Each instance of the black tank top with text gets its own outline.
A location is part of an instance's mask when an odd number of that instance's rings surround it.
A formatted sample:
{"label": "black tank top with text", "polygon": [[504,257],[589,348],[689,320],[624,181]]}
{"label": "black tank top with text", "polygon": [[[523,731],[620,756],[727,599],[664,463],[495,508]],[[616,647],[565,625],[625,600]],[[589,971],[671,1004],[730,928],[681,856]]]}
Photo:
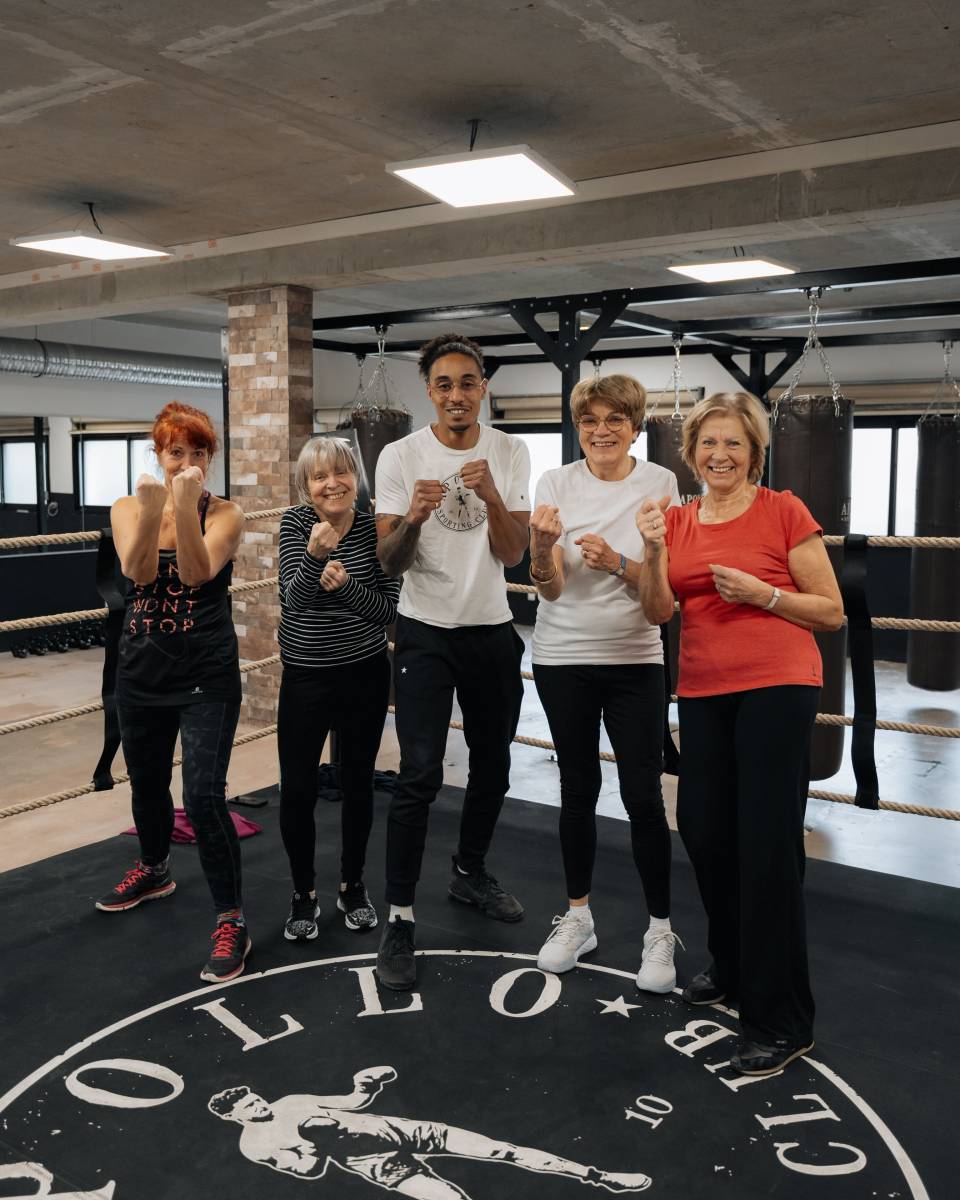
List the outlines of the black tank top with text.
{"label": "black tank top with text", "polygon": [[[117,693],[120,701],[131,705],[170,706],[208,702],[239,703],[241,699],[238,646],[230,609],[229,587],[232,576],[232,562],[228,562],[212,580],[194,587],[180,581],[175,550],[160,550],[157,578],[146,586],[126,580],[124,627],[120,647]],[[205,521],[211,495],[205,491],[198,506],[201,533],[205,533]]]}

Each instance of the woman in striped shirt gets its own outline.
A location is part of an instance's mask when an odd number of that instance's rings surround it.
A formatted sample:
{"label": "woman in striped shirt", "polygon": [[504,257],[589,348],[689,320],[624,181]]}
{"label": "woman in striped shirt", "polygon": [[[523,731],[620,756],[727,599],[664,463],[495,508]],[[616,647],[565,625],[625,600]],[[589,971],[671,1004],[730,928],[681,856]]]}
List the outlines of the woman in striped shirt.
{"label": "woman in striped shirt", "polygon": [[385,627],[395,620],[400,581],[384,575],[376,555],[376,530],[373,516],[355,510],[359,467],[350,446],[340,438],[316,437],[303,446],[296,468],[296,483],[302,504],[283,513],[280,535],[280,592],[282,613],[279,640],[283,669],[278,708],[278,741],[281,781],[280,827],[295,887],[284,934],[288,940],[316,939],[320,909],[314,885],[315,811],[318,763],[329,730],[336,730],[339,740],[342,828],[341,881],[336,904],[350,930],[374,929],[378,921],[362,881],[365,853],[372,821],[374,769],[387,709],[390,675]]}

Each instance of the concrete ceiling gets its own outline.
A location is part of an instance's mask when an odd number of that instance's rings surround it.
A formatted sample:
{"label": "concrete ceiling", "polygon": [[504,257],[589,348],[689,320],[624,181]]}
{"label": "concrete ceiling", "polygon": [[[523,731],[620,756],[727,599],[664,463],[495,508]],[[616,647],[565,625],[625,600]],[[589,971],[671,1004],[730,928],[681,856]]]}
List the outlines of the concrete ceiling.
{"label": "concrete ceiling", "polygon": [[[725,7],[710,0],[488,0],[471,6],[444,0],[90,0],[3,0],[0,23],[0,328],[97,316],[121,316],[204,329],[216,323],[227,293],[272,282],[314,287],[318,316],[677,282],[666,266],[696,257],[768,256],[804,271],[960,255],[960,17],[955,0],[877,0],[868,6],[833,0],[741,0]],[[385,161],[459,150],[472,117],[483,119],[478,146],[527,142],[580,184],[575,201],[456,213],[384,172]],[[86,200],[96,201],[105,231],[139,235],[175,251],[168,262],[100,269],[9,246],[8,239],[80,216]],[[826,304],[841,307],[957,298],[960,284],[949,280],[831,294]],[[796,297],[764,296],[684,305],[686,315],[803,310]]]}

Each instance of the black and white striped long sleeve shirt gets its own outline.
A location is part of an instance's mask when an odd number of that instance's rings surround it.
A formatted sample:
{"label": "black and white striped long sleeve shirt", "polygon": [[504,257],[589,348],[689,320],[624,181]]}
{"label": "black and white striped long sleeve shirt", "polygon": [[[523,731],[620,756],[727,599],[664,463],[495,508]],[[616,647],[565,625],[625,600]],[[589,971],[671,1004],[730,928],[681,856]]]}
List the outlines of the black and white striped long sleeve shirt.
{"label": "black and white striped long sleeve shirt", "polygon": [[279,578],[282,614],[278,637],[283,663],[306,667],[329,667],[364,660],[382,651],[386,645],[385,626],[395,621],[400,581],[384,574],[375,553],[377,544],[375,518],[369,514],[357,512],[352,526],[331,557],[340,562],[350,578],[342,588],[328,593],[319,584],[326,561],[313,558],[306,549],[312,527],[318,518],[312,507],[303,505],[288,509],[281,518]]}

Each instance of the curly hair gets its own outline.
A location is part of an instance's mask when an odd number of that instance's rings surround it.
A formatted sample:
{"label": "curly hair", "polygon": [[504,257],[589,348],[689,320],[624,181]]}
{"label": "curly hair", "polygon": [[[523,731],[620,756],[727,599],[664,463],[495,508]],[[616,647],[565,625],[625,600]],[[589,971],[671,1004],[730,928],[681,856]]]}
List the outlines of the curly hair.
{"label": "curly hair", "polygon": [[418,363],[420,374],[424,380],[429,382],[430,371],[435,361],[444,355],[454,353],[470,357],[475,361],[482,375],[484,371],[483,353],[481,347],[467,336],[456,333],[446,333],[433,338],[421,348]]}
{"label": "curly hair", "polygon": [[194,447],[207,450],[212,458],[218,447],[218,439],[212,422],[206,413],[196,408],[173,400],[163,408],[155,419],[151,434],[155,447],[158,452],[166,449],[176,441],[181,440]]}
{"label": "curly hair", "polygon": [[217,1116],[227,1118],[239,1102],[247,1096],[252,1094],[250,1089],[246,1084],[223,1090],[212,1097],[208,1102],[208,1109]]}

